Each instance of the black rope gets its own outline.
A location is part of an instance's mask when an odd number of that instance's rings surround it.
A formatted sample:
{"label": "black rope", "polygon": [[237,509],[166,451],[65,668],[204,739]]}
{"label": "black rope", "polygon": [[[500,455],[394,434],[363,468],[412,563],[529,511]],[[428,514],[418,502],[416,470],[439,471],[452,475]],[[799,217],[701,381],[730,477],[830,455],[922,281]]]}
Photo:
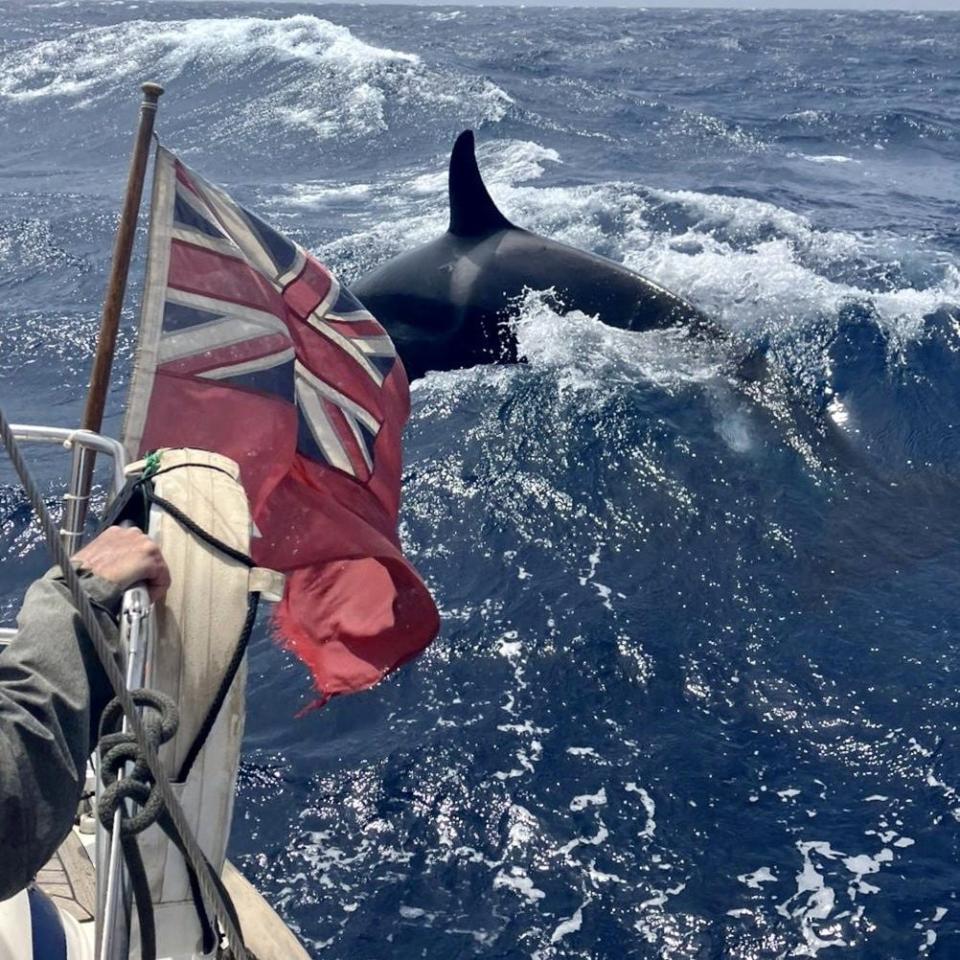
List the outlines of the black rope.
{"label": "black rope", "polygon": [[[198,874],[184,856],[191,893],[201,930],[202,951],[204,955],[211,953],[216,943],[216,934],[203,904],[203,900],[200,894]],[[183,841],[172,822],[161,814],[159,825],[166,835],[183,855]],[[236,918],[235,909],[228,895],[225,900],[232,917]],[[215,877],[216,873],[207,859],[204,857],[205,864],[211,877]]]}
{"label": "black rope", "polygon": [[145,766],[149,769],[168,816],[180,835],[183,843],[185,860],[197,869],[198,883],[204,903],[228,938],[231,952],[236,960],[248,960],[249,955],[244,945],[239,925],[233,919],[234,913],[226,907],[220,883],[214,881],[214,874],[196,840],[189,830],[183,811],[160,762],[155,747],[149,742],[144,725],[114,656],[114,650],[97,619],[92,605],[60,539],[57,528],[27,467],[4,412],[0,408],[0,436],[25,492],[37,516],[49,550],[55,562],[59,566],[77,612],[131,729],[141,748]]}
{"label": "black rope", "polygon": [[[203,907],[202,899],[199,894],[197,875],[186,860],[188,879],[200,922],[202,934],[202,947],[204,955],[211,953],[216,944],[215,931]],[[207,869],[221,893],[235,925],[240,929],[240,920],[228,891],[208,860],[204,858]],[[161,812],[158,824],[168,837],[183,854],[182,840],[172,822]],[[247,950],[250,960],[257,959]]]}
{"label": "black rope", "polygon": [[246,652],[255,622],[259,602],[260,594],[255,592],[249,595],[246,618],[239,639],[220,685],[201,726],[183,761],[175,779],[178,782],[185,782],[215,723],[229,690],[232,685]]}
{"label": "black rope", "polygon": [[[249,594],[246,616],[239,638],[220,684],[201,725],[183,760],[174,781],[181,783],[186,781],[215,724],[245,656],[256,619],[260,596],[258,591]],[[156,504],[186,530],[224,555],[249,568],[255,566],[250,557],[227,544],[202,527],[176,505],[156,493],[153,484],[156,477],[181,468],[187,464],[179,464],[152,472],[133,485],[141,491],[147,504]],[[184,857],[193,900],[201,928],[203,953],[210,953],[216,944],[215,931],[207,915],[200,893],[197,874],[189,860]],[[221,891],[224,903],[238,928],[240,924],[232,900],[222,882],[207,860],[210,875]],[[176,828],[161,812],[159,824],[171,841],[183,852],[182,840]],[[226,471],[212,465],[201,465],[229,475]],[[145,954],[144,960],[154,960]]]}
{"label": "black rope", "polygon": [[[260,592],[250,592],[246,616],[239,638],[220,684],[201,725],[183,760],[174,781],[181,783],[186,781],[215,724],[246,653],[257,615],[260,596]],[[156,477],[181,468],[186,464],[179,464],[153,472],[134,484],[142,491],[145,501],[157,505],[189,532],[224,555],[251,569],[254,565],[250,557],[227,544],[202,527],[181,509],[155,492],[153,482]],[[211,952],[215,944],[215,932],[206,913],[199,890],[197,875],[188,859],[184,857],[191,890],[202,932],[202,949],[205,954]],[[210,875],[221,890],[224,902],[238,928],[240,924],[232,900],[222,881],[207,860]],[[181,839],[175,827],[161,812],[159,823],[171,841],[183,852]],[[210,465],[201,465],[226,473],[221,468]],[[151,956],[143,960],[154,960]]]}
{"label": "black rope", "polygon": [[[104,791],[98,813],[107,828],[112,828],[115,811],[126,797],[142,806],[137,814],[124,817],[121,829],[121,842],[135,900],[141,932],[141,955],[144,960],[156,960],[155,917],[146,873],[136,835],[156,821],[183,856],[192,897],[200,926],[203,953],[211,953],[216,944],[216,932],[204,906],[197,873],[186,856],[182,839],[170,819],[164,815],[159,798],[150,788],[149,776],[129,735],[120,733],[106,734],[102,733],[118,720],[114,701],[106,709],[101,727],[100,749],[104,751],[105,782],[111,785]],[[111,510],[111,524],[127,512],[131,497],[139,493],[143,500],[142,512],[138,518],[141,525],[145,525],[150,504],[154,503],[200,540],[249,567],[252,560],[212,535],[176,506],[155,493],[153,485],[154,478],[181,468],[185,464],[178,464],[151,473],[136,480],[129,486],[121,504]],[[260,593],[251,593],[243,628],[224,675],[204,719],[185,756],[174,782],[186,781],[214,726],[245,655],[256,617]],[[164,703],[135,695],[138,705],[154,707],[161,715],[145,723],[156,745],[167,741],[176,731],[176,705],[168,697]],[[229,894],[207,859],[206,864],[214,881],[221,889],[225,904],[238,928],[239,922]],[[125,780],[118,780],[117,773],[132,761],[135,767]],[[212,465],[197,464],[231,476],[228,472]],[[173,717],[172,728],[168,730],[168,717]]]}
{"label": "black rope", "polygon": [[[100,722],[98,748],[100,754],[99,773],[103,787],[97,807],[98,820],[109,833],[113,833],[116,814],[120,812],[120,842],[132,889],[139,922],[141,955],[142,960],[155,960],[157,951],[155,917],[147,874],[136,838],[138,834],[156,822],[163,812],[163,802],[136,738],[131,732],[120,730],[123,713],[119,700],[113,699],[104,709]],[[168,696],[158,691],[139,689],[130,692],[134,703],[145,711],[142,716],[144,727],[154,749],[167,742],[175,735],[179,722],[178,705]],[[128,815],[126,803],[129,798],[140,809]],[[132,763],[132,769],[126,771],[127,763]]]}
{"label": "black rope", "polygon": [[190,517],[169,501],[159,496],[145,484],[143,490],[148,501],[159,506],[188,531],[193,533],[211,546],[218,550],[228,557],[250,568],[255,566],[251,558],[246,554],[230,546],[202,528]]}
{"label": "black rope", "polygon": [[[135,738],[128,732],[117,730],[123,716],[117,700],[113,700],[105,708],[101,718],[99,742],[101,779],[104,785],[97,810],[98,819],[109,832],[113,832],[116,812],[121,812],[121,847],[129,874],[140,926],[141,960],[156,960],[157,952],[155,915],[148,878],[137,839],[139,834],[156,823],[182,854],[201,931],[203,954],[211,954],[217,942],[216,932],[204,906],[198,876],[186,854],[183,839],[165,811]],[[155,748],[169,741],[176,733],[179,723],[177,704],[168,696],[158,691],[142,689],[130,692],[137,706],[154,711],[143,714],[144,726]],[[238,929],[239,921],[233,903],[208,859],[204,857],[206,866],[222,893],[225,905]],[[202,729],[191,748],[191,765],[210,729]],[[140,809],[132,815],[126,812],[125,800],[132,800]],[[204,724],[212,727],[217,711],[211,711]],[[130,772],[124,772],[128,762],[134,764]]]}
{"label": "black rope", "polygon": [[140,933],[141,960],[156,960],[157,950],[155,916],[148,878],[136,835],[121,836],[121,849],[128,872],[138,918]]}
{"label": "black rope", "polygon": [[[121,835],[128,836],[138,834],[155,822],[164,803],[136,737],[132,732],[118,730],[123,712],[119,701],[115,699],[107,704],[101,717],[98,748],[100,753],[100,775],[103,786],[98,804],[98,818],[106,829],[112,831],[116,811],[121,810]],[[175,735],[179,724],[179,714],[176,703],[163,692],[138,688],[129,692],[135,706],[151,710],[142,715],[144,730],[151,746],[156,750]],[[128,816],[123,803],[128,798],[141,807],[137,813]],[[128,762],[134,765],[128,773],[123,772]]]}
{"label": "black rope", "polygon": [[[249,596],[246,618],[241,633],[222,681],[195,738],[188,751],[175,778],[175,782],[185,782],[213,727],[246,652],[255,622],[260,594],[255,592]],[[153,488],[153,480],[158,476],[182,468],[186,464],[177,464],[171,467],[163,468],[143,478],[137,483],[147,501],[160,507],[185,529],[226,556],[250,568],[254,566],[252,558],[227,544],[196,523],[191,517],[170,501],[158,495]],[[229,475],[227,472],[213,465],[202,465]]]}
{"label": "black rope", "polygon": [[[227,476],[232,480],[236,480],[234,474],[222,467],[209,463],[204,463],[192,462],[188,465],[192,468],[200,468],[207,469],[222,473]],[[145,480],[153,481],[155,478],[182,468],[188,464],[179,463],[172,466],[157,469],[142,479]]]}
{"label": "black rope", "polygon": [[[255,622],[260,594],[254,591],[249,596],[246,616],[239,639],[220,685],[201,726],[188,751],[175,778],[175,782],[185,782],[213,727],[246,652]],[[180,508],[154,491],[153,482],[156,477],[182,468],[188,464],[176,464],[155,471],[137,481],[134,485],[142,491],[145,500],[160,507],[185,529],[216,550],[249,568],[254,566],[252,558],[227,544],[202,527]],[[199,464],[229,476],[233,476],[221,468],[211,464]]]}

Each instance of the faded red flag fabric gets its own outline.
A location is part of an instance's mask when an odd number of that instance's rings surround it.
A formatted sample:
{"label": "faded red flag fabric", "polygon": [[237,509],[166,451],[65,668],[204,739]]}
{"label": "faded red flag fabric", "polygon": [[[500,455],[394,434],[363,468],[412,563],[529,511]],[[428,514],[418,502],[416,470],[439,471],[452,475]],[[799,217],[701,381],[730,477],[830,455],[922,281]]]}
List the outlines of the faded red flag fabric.
{"label": "faded red flag fabric", "polygon": [[422,650],[440,628],[436,606],[417,572],[402,554],[397,531],[401,476],[401,434],[409,413],[408,383],[403,366],[382,326],[320,262],[160,147],[156,155],[147,268],[139,338],[123,440],[130,458],[161,447],[195,447],[219,452],[238,462],[256,527],[252,548],[254,562],[287,574],[286,592],[275,616],[282,640],[310,669],[323,698],[367,688]]}

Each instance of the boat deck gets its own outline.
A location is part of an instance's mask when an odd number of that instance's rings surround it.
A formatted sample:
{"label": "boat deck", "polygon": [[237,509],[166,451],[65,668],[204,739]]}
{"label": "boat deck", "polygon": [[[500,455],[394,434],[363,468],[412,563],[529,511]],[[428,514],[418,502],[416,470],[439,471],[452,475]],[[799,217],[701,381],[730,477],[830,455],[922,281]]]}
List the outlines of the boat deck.
{"label": "boat deck", "polygon": [[67,838],[56,853],[40,871],[36,878],[36,883],[54,902],[57,907],[81,922],[92,922],[94,917],[96,894],[95,869],[77,833],[72,829]]}

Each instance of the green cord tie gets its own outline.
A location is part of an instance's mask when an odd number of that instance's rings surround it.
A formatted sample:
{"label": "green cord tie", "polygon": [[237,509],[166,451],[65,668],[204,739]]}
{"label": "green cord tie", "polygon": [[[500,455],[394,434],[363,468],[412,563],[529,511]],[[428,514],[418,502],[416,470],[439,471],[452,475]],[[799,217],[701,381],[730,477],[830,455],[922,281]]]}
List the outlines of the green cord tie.
{"label": "green cord tie", "polygon": [[148,479],[156,473],[160,467],[161,455],[160,451],[153,451],[148,453],[145,459],[144,467],[141,476],[143,480]]}

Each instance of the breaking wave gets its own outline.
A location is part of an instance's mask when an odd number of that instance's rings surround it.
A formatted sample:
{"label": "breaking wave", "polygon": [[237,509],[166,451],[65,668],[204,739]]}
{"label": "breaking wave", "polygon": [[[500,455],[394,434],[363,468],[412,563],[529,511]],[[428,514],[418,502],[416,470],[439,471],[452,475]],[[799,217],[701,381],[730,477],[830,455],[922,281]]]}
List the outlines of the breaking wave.
{"label": "breaking wave", "polygon": [[[160,133],[186,160],[327,260],[345,281],[446,229],[448,148],[459,128],[491,122],[479,139],[480,164],[494,197],[514,222],[634,267],[686,295],[737,335],[728,342],[688,339],[668,330],[629,334],[562,307],[549,290],[528,290],[511,317],[525,364],[436,373],[414,383],[405,447],[402,541],[438,598],[444,631],[423,657],[372,692],[292,721],[312,695],[303,673],[259,631],[252,644],[248,724],[231,856],[319,955],[576,958],[919,957],[947,954],[960,929],[953,904],[960,756],[948,739],[958,714],[955,688],[960,512],[957,506],[960,302],[954,204],[958,128],[948,98],[957,20],[855,15],[471,7],[458,11],[382,5],[316,8],[342,25],[277,4],[73,3],[62,9],[0,1],[0,126],[23,135],[0,140],[0,399],[13,419],[75,425],[84,393],[134,112],[132,86],[149,74],[167,84]],[[44,568],[37,534],[8,474],[0,478],[0,620],[11,620],[24,585]],[[108,407],[107,433],[119,428],[142,262],[136,263]],[[30,455],[51,504],[63,480],[62,450]],[[741,348],[766,362],[768,376],[751,382],[731,373]]]}
{"label": "breaking wave", "polygon": [[82,30],[65,37],[40,41],[9,53],[0,69],[0,96],[18,104],[63,97],[80,109],[128,90],[147,73],[173,91],[179,89],[200,102],[205,124],[231,138],[276,124],[303,131],[319,139],[364,137],[388,129],[394,116],[402,112],[406,122],[415,108],[455,105],[481,122],[503,118],[512,103],[508,94],[482,77],[465,77],[426,67],[418,55],[367,44],[347,28],[311,15],[300,14],[280,19],[245,17],[159,21],[139,20]]}
{"label": "breaking wave", "polygon": [[[532,185],[563,162],[559,154],[530,141],[505,140],[483,144],[478,157],[494,199],[513,221],[539,233],[622,262],[693,301],[732,332],[822,369],[797,371],[810,379],[822,379],[830,362],[824,353],[842,321],[854,316],[876,326],[894,358],[927,335],[930,317],[960,318],[960,270],[950,254],[888,232],[859,233],[818,226],[810,217],[752,197],[653,189],[625,181],[573,186]],[[445,163],[439,156],[434,173],[400,172],[384,183],[340,186],[293,185],[274,200],[276,208],[314,207],[357,197],[382,209],[371,227],[319,245],[319,252],[346,276],[355,276],[379,261],[431,239],[445,229],[447,212]]]}
{"label": "breaking wave", "polygon": [[[627,243],[624,260],[633,268],[653,274],[664,284],[679,289],[732,328],[776,336],[813,320],[838,317],[845,308],[856,307],[868,313],[898,345],[922,336],[924,319],[937,311],[960,307],[960,271],[948,255],[893,235],[864,234],[819,228],[807,217],[759,200],[682,191],[649,191],[647,219],[667,211],[674,216],[673,229],[646,243]],[[648,235],[641,221],[637,241]]]}

